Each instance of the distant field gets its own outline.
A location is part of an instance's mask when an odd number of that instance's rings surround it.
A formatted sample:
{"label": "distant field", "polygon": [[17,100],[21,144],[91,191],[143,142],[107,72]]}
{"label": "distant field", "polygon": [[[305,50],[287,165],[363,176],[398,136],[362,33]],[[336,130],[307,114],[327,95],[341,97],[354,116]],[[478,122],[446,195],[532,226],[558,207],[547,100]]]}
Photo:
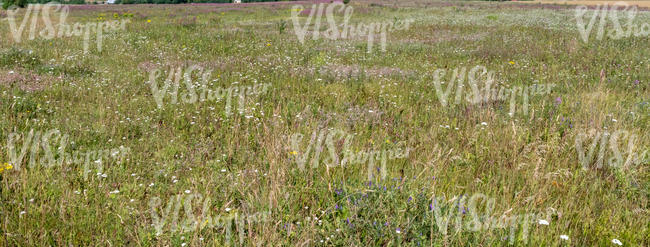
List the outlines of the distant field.
{"label": "distant field", "polygon": [[[566,1],[556,0],[558,1],[550,0],[538,0],[536,1],[531,1],[533,2],[526,1],[522,1],[520,2],[531,3],[556,4],[582,5],[595,5],[607,3],[611,5],[615,3],[619,1],[595,0],[584,0],[586,1],[578,0]],[[627,3],[630,5],[636,5],[640,7],[650,7],[650,1],[621,1]]]}

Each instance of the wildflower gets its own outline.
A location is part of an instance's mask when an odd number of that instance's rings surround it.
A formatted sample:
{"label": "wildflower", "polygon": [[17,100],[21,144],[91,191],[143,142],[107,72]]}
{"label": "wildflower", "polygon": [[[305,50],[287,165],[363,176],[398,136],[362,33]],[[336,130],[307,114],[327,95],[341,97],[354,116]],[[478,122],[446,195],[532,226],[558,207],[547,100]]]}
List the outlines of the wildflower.
{"label": "wildflower", "polygon": [[388,144],[392,143],[390,141],[390,140],[387,139],[386,142]]}
{"label": "wildflower", "polygon": [[185,190],[186,195],[187,194],[191,193],[191,191],[189,190]]}
{"label": "wildflower", "polygon": [[513,61],[509,61],[510,64],[513,65],[516,63]]}
{"label": "wildflower", "polygon": [[561,235],[560,238],[564,240],[569,240],[569,237],[566,235]]}
{"label": "wildflower", "polygon": [[540,219],[538,222],[538,224],[543,225],[549,225],[549,222],[545,220]]}
{"label": "wildflower", "polygon": [[119,190],[116,190],[109,192],[109,194],[116,194],[120,192]]}
{"label": "wildflower", "polygon": [[620,246],[622,245],[622,242],[621,241],[617,239],[613,239],[612,242],[613,243]]}
{"label": "wildflower", "polygon": [[401,229],[399,227],[396,229],[396,233],[399,234],[401,233]]}
{"label": "wildflower", "polygon": [[268,42],[266,46],[271,46],[270,42],[269,44]]}
{"label": "wildflower", "polygon": [[486,122],[482,122],[481,125],[486,126],[488,125]]}
{"label": "wildflower", "polygon": [[562,103],[562,101],[561,97],[557,97],[555,100],[555,104],[558,105]]}
{"label": "wildflower", "polygon": [[298,153],[295,151],[290,152],[291,155],[295,155]]}
{"label": "wildflower", "polygon": [[151,20],[149,19],[148,18],[147,23],[151,23]]}
{"label": "wildflower", "polygon": [[225,211],[227,212],[231,211],[231,208],[226,208]]}
{"label": "wildflower", "polygon": [[13,165],[12,165],[8,163],[4,163],[4,164],[0,166],[0,175],[4,170],[8,170],[13,169]]}

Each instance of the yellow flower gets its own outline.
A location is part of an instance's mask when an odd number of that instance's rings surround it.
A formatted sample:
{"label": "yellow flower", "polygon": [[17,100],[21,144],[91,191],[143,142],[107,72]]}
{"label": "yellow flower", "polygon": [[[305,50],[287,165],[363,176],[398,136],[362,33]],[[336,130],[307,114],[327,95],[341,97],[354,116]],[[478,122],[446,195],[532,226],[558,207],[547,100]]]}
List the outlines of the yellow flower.
{"label": "yellow flower", "polygon": [[0,167],[0,173],[1,173],[5,170],[9,170],[13,168],[13,165],[6,163],[5,163],[1,166]]}
{"label": "yellow flower", "polygon": [[295,155],[298,153],[296,151],[292,151],[291,153],[290,151],[290,154]]}
{"label": "yellow flower", "polygon": [[386,143],[391,143],[390,140],[389,141],[387,138]]}
{"label": "yellow flower", "polygon": [[516,63],[513,61],[509,61],[510,64],[513,65]]}
{"label": "yellow flower", "polygon": [[151,23],[151,20],[149,19],[148,18],[147,23]]}
{"label": "yellow flower", "polygon": [[271,46],[271,44],[269,43],[267,43],[267,46]]}

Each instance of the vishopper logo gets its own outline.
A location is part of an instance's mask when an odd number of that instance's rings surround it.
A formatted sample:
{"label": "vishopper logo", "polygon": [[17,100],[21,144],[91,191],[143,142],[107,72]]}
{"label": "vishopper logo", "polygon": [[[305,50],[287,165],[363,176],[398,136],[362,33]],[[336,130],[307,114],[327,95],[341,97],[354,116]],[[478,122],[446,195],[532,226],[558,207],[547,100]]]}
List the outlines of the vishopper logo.
{"label": "vishopper logo", "polygon": [[[509,98],[510,102],[509,115],[514,115],[516,108],[516,97],[521,95],[523,114],[527,114],[530,102],[530,97],[534,95],[542,95],[549,94],[555,84],[535,84],[531,86],[519,87],[521,86],[510,87],[496,86],[494,76],[494,72],[488,71],[486,67],[482,66],[476,66],[468,72],[466,67],[457,68],[451,73],[448,81],[446,82],[445,77],[448,71],[443,69],[439,69],[434,72],[433,81],[437,96],[442,106],[446,106],[450,104],[450,94],[455,88],[455,96],[453,104],[456,105],[460,104],[463,99],[463,93],[465,90],[465,83],[466,79],[471,89],[464,99],[468,104],[476,104],[494,101],[504,101]],[[446,84],[446,89],[442,86]],[[485,85],[481,89],[480,85]]]}
{"label": "vishopper logo", "polygon": [[[240,246],[244,243],[244,231],[247,224],[250,230],[251,223],[262,223],[270,221],[271,212],[267,211],[246,215],[235,212],[224,215],[211,216],[211,198],[203,197],[200,193],[189,194],[172,196],[166,206],[162,209],[162,200],[158,197],[152,198],[149,203],[152,222],[156,235],[161,235],[167,228],[172,233],[183,233],[196,231],[200,231],[206,228],[224,228],[226,235],[226,244],[231,242],[233,221],[238,234]],[[202,205],[200,214],[195,216],[194,211],[193,202],[198,205]],[[184,218],[178,218],[183,207]]]}
{"label": "vishopper logo", "polygon": [[[335,40],[340,38],[344,39],[348,39],[367,36],[367,52],[370,53],[372,51],[375,40],[375,35],[379,34],[382,52],[386,52],[387,33],[396,30],[406,30],[414,20],[410,19],[403,21],[393,21],[366,23],[358,23],[356,26],[348,24],[354,11],[352,6],[345,6],[342,2],[329,3],[325,9],[325,3],[313,4],[308,17],[304,24],[300,24],[300,18],[299,16],[303,9],[303,5],[294,5],[291,12],[294,29],[299,41],[304,44],[306,35],[312,21],[314,22],[313,29],[313,40],[318,40],[320,37],[321,24],[324,10],[329,28],[323,32],[323,36],[331,40]],[[344,12],[343,20],[343,24],[339,25],[336,22],[335,12],[337,8],[339,13]]]}
{"label": "vishopper logo", "polygon": [[[438,231],[446,236],[450,227],[455,228],[455,234],[460,233],[464,228],[469,231],[487,231],[491,229],[509,229],[509,240],[510,244],[514,243],[517,233],[521,234],[521,239],[527,244],[530,224],[537,219],[543,219],[547,222],[550,222],[552,217],[557,214],[554,209],[549,208],[545,214],[541,213],[530,213],[514,215],[508,215],[510,210],[506,211],[499,217],[494,215],[495,199],[487,196],[481,193],[476,193],[470,197],[463,195],[453,197],[448,199],[444,196],[435,197],[429,208],[433,213]],[[451,225],[452,220],[455,224]]]}
{"label": "vishopper logo", "polygon": [[237,108],[240,114],[244,114],[245,110],[246,96],[260,96],[267,92],[270,85],[269,83],[246,86],[240,86],[233,85],[226,88],[222,87],[210,88],[216,79],[211,80],[212,70],[208,70],[196,65],[188,67],[184,72],[182,67],[171,67],[167,72],[167,76],[162,85],[159,85],[158,80],[161,74],[161,70],[157,69],[150,71],[148,83],[158,108],[163,108],[164,99],[168,95],[170,96],[171,104],[176,104],[180,101],[178,97],[180,85],[182,79],[186,92],[182,92],[180,96],[183,103],[189,104],[193,104],[198,101],[202,102],[206,101],[220,101],[225,98],[225,112],[227,116],[231,116],[233,101],[237,101]]}
{"label": "vishopper logo", "polygon": [[[636,148],[638,136],[626,130],[617,130],[610,134],[608,131],[600,131],[592,129],[578,134],[575,139],[575,147],[578,155],[578,159],[585,170],[594,165],[596,169],[601,169],[605,161],[608,166],[614,168],[628,168],[649,162],[646,149],[641,155],[637,156],[637,152]],[[588,138],[593,138],[589,146]],[[598,150],[598,157],[594,156]],[[584,147],[588,147],[588,153],[587,151]],[[626,153],[620,152],[625,150]]]}
{"label": "vishopper logo", "polygon": [[[40,37],[47,40],[55,38],[70,37],[75,36],[79,37],[83,36],[83,47],[84,53],[88,53],[91,33],[95,33],[97,45],[97,51],[102,52],[103,36],[104,32],[110,31],[125,30],[125,25],[132,20],[126,19],[93,23],[81,23],[77,22],[71,25],[67,24],[67,18],[69,14],[69,7],[56,2],[52,2],[45,4],[29,4],[26,9],[22,20],[18,26],[17,16],[21,9],[13,6],[7,11],[7,19],[13,39],[17,43],[21,43],[25,29],[29,22],[29,29],[28,40],[34,40],[36,37],[36,32],[38,28],[43,28],[37,33]],[[59,12],[58,24],[54,24],[52,19],[55,15],[55,12]],[[39,15],[41,15],[43,26],[39,21]]]}
{"label": "vishopper logo", "polygon": [[[7,150],[8,156],[15,170],[20,170],[28,152],[30,153],[29,158],[26,160],[30,170],[38,165],[48,168],[58,166],[75,164],[79,165],[84,164],[83,176],[85,180],[91,171],[91,166],[95,166],[95,170],[99,176],[103,174],[104,163],[114,162],[121,165],[124,161],[126,155],[131,150],[122,146],[118,148],[88,151],[84,152],[80,151],[75,151],[71,153],[66,152],[69,138],[68,134],[62,135],[60,131],[56,129],[45,131],[46,132],[32,130],[28,134],[13,133],[9,134],[7,142]],[[22,145],[18,150],[16,147],[17,142],[22,139]],[[57,139],[59,143],[57,147],[56,143]]]}
{"label": "vishopper logo", "polygon": [[[636,16],[638,11],[636,6],[630,6],[625,2],[617,2],[610,7],[609,7],[607,3],[597,5],[587,25],[584,19],[586,13],[589,11],[587,7],[583,5],[576,8],[575,14],[577,27],[584,42],[588,42],[591,33],[598,17],[600,17],[598,25],[598,30],[596,36],[597,40],[602,40],[605,33],[605,28],[609,28],[607,25],[607,19],[611,20],[613,27],[607,32],[607,36],[612,39],[620,39],[630,37],[633,35],[637,37],[641,37],[650,35],[650,23],[643,23],[639,25],[634,22]],[[625,23],[626,30],[625,31],[622,23],[619,19],[619,13],[626,17],[627,21]]]}
{"label": "vishopper logo", "polygon": [[[339,129],[316,129],[312,133],[306,149],[301,148],[304,142],[304,135],[299,133],[295,133],[290,136],[290,154],[297,164],[300,170],[304,170],[311,156],[311,167],[316,169],[321,161],[321,154],[324,153],[323,142],[325,142],[327,156],[322,161],[328,168],[339,166],[344,167],[349,165],[362,164],[368,163],[368,179],[371,180],[375,171],[375,166],[381,164],[381,168],[377,167],[376,169],[381,172],[381,179],[385,178],[387,174],[387,160],[407,158],[411,149],[400,143],[394,144],[386,139],[386,145],[393,147],[377,148],[372,148],[354,152],[351,147],[353,136]],[[342,144],[342,147],[338,149],[336,144]],[[338,155],[343,152],[342,160]],[[299,151],[304,150],[304,152]]]}

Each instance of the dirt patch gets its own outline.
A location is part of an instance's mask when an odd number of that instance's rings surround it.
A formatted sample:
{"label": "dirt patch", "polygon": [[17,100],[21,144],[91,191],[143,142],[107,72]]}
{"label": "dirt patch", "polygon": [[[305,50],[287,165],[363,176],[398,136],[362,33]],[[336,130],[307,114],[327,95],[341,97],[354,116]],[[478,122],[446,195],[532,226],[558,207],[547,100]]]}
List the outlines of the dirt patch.
{"label": "dirt patch", "polygon": [[0,70],[0,85],[9,87],[13,87],[17,86],[22,90],[30,92],[41,91],[51,84],[56,81],[60,81],[61,77],[56,77],[45,75],[39,75],[28,71],[10,70]]}

